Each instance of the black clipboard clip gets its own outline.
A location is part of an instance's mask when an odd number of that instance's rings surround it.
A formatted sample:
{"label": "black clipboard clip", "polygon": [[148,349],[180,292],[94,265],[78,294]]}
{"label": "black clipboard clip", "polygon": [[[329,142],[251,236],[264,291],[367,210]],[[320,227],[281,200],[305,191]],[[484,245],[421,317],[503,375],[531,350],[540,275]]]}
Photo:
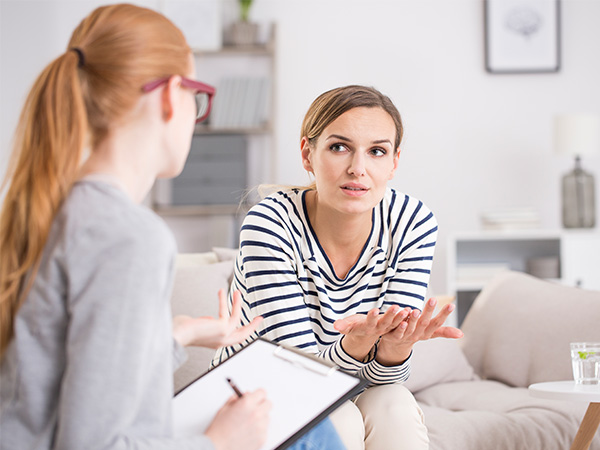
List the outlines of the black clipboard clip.
{"label": "black clipboard clip", "polygon": [[289,363],[324,376],[328,376],[337,370],[337,366],[334,365],[315,356],[300,351],[294,348],[285,347],[278,344],[273,352],[273,355]]}

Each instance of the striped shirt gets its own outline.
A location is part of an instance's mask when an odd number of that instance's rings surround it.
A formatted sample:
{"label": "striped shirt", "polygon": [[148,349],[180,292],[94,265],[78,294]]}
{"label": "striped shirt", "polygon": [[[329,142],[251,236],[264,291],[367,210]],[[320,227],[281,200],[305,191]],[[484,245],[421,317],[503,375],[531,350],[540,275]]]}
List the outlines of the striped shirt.
{"label": "striped shirt", "polygon": [[388,188],[382,201],[373,209],[371,232],[357,261],[343,280],[338,277],[311,226],[308,216],[305,199],[306,190],[281,191],[266,198],[250,210],[243,223],[240,236],[240,251],[237,257],[231,291],[238,290],[242,293],[242,323],[246,324],[254,317],[261,315],[264,319],[259,330],[244,343],[218,350],[212,362],[213,367],[259,336],[272,341],[304,350],[332,362],[344,370],[363,377],[373,384],[384,384],[406,381],[410,370],[409,360],[397,366],[384,366],[376,361],[376,346],[363,361],[358,361],[345,352],[341,344],[341,334],[332,327],[336,320],[356,314],[365,314],[374,307],[384,311],[392,305],[422,309],[429,280],[437,234],[437,223],[433,214],[421,201]]}

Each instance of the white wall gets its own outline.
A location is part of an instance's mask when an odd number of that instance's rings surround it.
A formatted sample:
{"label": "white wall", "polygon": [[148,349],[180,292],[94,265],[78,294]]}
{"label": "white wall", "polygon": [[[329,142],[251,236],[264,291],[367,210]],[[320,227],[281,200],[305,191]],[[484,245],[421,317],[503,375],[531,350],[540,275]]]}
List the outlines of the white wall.
{"label": "white wall", "polygon": [[[276,130],[277,170],[274,182],[301,183],[308,181],[300,165],[298,147],[300,122],[311,101],[324,90],[350,83],[371,84],[390,96],[402,113],[406,129],[399,170],[391,185],[423,200],[436,214],[441,228],[432,278],[432,293],[445,294],[446,240],[450,232],[478,229],[480,211],[507,206],[529,206],[539,211],[544,228],[560,228],[559,177],[573,166],[571,159],[552,154],[552,116],[559,112],[600,112],[600,0],[562,0],[562,68],[554,74],[490,75],[484,69],[483,0],[256,0],[251,14],[256,21],[276,21],[278,28],[277,125]],[[0,0],[0,170],[7,159],[9,140],[26,91],[41,68],[64,49],[70,32],[83,15],[101,1],[20,1]],[[600,178],[600,156],[583,160],[586,168]],[[227,21],[235,7],[232,0],[224,0],[224,13]],[[198,67],[198,77],[202,80],[202,67]],[[148,7],[161,3],[146,1]]]}
{"label": "white wall", "polygon": [[[48,63],[65,51],[72,32],[82,18],[99,5],[118,2],[111,0],[102,1],[84,0],[0,0],[0,173],[4,173],[10,153],[10,143],[26,96],[35,79]],[[157,7],[158,1],[136,1],[137,4],[153,7]]]}
{"label": "white wall", "polygon": [[[278,182],[303,182],[307,180],[301,168],[298,147],[300,121],[313,98],[325,90],[344,84],[357,83],[371,84],[390,96],[403,116],[406,132],[399,168],[392,186],[423,200],[435,213],[439,221],[440,231],[432,280],[432,293],[445,293],[446,240],[450,232],[478,229],[480,211],[501,207],[528,206],[538,210],[544,228],[560,228],[559,177],[574,164],[568,157],[554,156],[552,146],[552,116],[559,112],[600,112],[600,0],[562,0],[562,68],[557,74],[491,75],[484,70],[484,37],[483,0],[324,0],[274,1],[258,0],[254,11],[256,19],[271,18],[278,23],[279,50],[278,93]],[[584,166],[600,179],[600,159],[600,155],[584,160]]]}

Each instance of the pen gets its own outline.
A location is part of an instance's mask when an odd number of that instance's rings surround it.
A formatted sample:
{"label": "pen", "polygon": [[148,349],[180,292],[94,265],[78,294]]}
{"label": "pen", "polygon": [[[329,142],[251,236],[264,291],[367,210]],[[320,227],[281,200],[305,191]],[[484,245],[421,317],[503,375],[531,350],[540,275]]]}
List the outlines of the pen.
{"label": "pen", "polygon": [[226,378],[227,381],[238,397],[242,397],[243,394],[242,393],[232,380],[231,378]]}

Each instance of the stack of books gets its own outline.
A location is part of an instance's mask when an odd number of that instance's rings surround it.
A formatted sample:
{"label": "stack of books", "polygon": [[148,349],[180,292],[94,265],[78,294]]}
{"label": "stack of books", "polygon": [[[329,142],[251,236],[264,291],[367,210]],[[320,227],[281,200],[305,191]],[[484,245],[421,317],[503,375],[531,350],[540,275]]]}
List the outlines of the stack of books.
{"label": "stack of books", "polygon": [[268,115],[269,93],[269,79],[265,77],[231,77],[223,79],[218,85],[210,118],[210,127],[217,129],[231,129],[258,128],[264,126],[267,121]]}
{"label": "stack of books", "polygon": [[488,211],[481,214],[481,221],[483,229],[490,230],[509,230],[532,229],[540,227],[540,218],[538,212],[530,208],[511,208],[508,209],[492,211]]}

